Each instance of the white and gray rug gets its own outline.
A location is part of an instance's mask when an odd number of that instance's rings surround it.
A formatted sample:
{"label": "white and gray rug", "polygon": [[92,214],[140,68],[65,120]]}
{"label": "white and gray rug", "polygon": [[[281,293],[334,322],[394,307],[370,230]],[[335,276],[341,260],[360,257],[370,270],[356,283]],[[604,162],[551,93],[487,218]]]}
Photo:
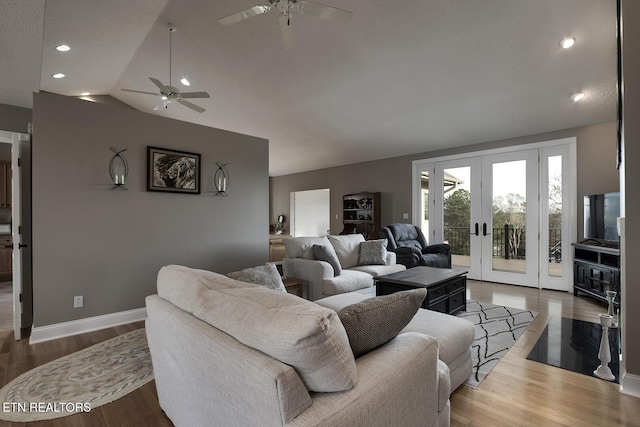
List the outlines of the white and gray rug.
{"label": "white and gray rug", "polygon": [[467,301],[467,311],[458,313],[458,317],[464,318],[472,322],[475,326],[475,336],[472,348],[473,371],[471,376],[464,383],[475,389],[508,351],[535,318],[538,314],[532,311],[522,310],[476,301]]}
{"label": "white and gray rug", "polygon": [[0,400],[3,404],[0,419],[4,421],[27,422],[57,418],[81,412],[86,412],[113,401],[137,389],[153,379],[153,371],[144,327],[105,341],[37,367],[19,376],[0,389]]}

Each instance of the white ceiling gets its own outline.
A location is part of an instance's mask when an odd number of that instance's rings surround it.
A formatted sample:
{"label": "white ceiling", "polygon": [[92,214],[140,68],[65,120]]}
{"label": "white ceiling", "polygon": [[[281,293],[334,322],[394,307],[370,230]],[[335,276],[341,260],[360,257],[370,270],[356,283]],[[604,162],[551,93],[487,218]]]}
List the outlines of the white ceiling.
{"label": "white ceiling", "polygon": [[[277,12],[272,11],[227,27],[219,24],[215,19],[255,5],[257,0],[61,0],[39,0],[0,0],[0,24],[2,39],[0,103],[31,107],[31,92],[41,90],[73,96],[85,91],[110,95],[142,111],[269,139],[271,176],[538,133],[615,120],[616,86],[615,0],[405,0],[401,2],[373,0],[317,0],[353,12],[352,21],[345,25],[298,14],[293,16],[299,45],[286,51],[280,36]],[[156,92],[148,77],[169,81],[169,21],[178,27],[173,39],[173,85],[184,91],[208,91],[213,98],[192,101],[208,110],[201,115],[178,104],[153,112],[159,100],[149,95],[122,92],[121,87]],[[565,51],[558,46],[559,39],[570,35],[578,40],[573,48]],[[570,102],[569,93],[581,90],[587,94],[581,103]],[[69,53],[59,53],[53,48],[63,42],[73,47]],[[177,82],[184,75],[193,83],[187,90]],[[64,72],[68,77],[58,80],[50,77],[54,72]]]}

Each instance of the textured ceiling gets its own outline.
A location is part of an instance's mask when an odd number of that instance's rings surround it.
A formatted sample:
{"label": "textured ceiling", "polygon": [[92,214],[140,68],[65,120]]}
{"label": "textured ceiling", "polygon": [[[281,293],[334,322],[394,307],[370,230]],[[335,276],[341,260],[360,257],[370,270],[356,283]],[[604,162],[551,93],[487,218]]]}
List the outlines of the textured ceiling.
{"label": "textured ceiling", "polygon": [[[40,29],[41,44],[24,53],[43,63],[39,89],[74,96],[86,91],[96,95],[108,94],[142,111],[269,139],[271,176],[588,125],[615,119],[616,83],[615,0],[405,0],[401,2],[370,0],[317,0],[353,12],[352,21],[345,25],[297,14],[292,17],[299,45],[286,51],[281,39],[275,10],[230,26],[219,25],[216,19],[256,4],[256,0],[47,0],[44,9],[44,30]],[[155,92],[148,76],[169,83],[168,21],[178,27],[173,39],[173,85],[184,91],[208,91],[213,98],[193,101],[208,110],[201,115],[177,104],[155,111],[157,97],[120,91],[124,88]],[[42,27],[42,0],[0,1],[0,9],[4,52],[6,9],[18,20]],[[9,85],[3,78],[0,102],[24,106],[22,88],[31,96],[33,76],[17,75]],[[557,43],[570,34],[578,40],[572,49],[562,50]],[[572,103],[567,96],[578,89],[587,93],[582,103]],[[59,43],[69,44],[73,50],[62,55],[53,49]],[[188,90],[177,82],[184,75],[193,83]],[[13,23],[13,32],[24,34],[24,25]],[[58,70],[68,75],[64,80],[50,78]],[[30,37],[22,37],[14,43],[26,43]]]}

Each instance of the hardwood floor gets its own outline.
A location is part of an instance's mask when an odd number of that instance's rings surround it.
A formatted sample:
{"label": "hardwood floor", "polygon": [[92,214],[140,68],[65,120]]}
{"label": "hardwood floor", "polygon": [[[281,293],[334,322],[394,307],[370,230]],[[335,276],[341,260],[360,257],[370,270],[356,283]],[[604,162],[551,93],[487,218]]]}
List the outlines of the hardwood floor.
{"label": "hardwood floor", "polygon": [[552,316],[559,316],[598,323],[597,314],[606,312],[607,306],[586,297],[574,297],[572,293],[543,290],[484,282],[469,281],[467,295],[469,299],[535,311],[540,313],[512,348],[479,386],[476,390],[461,385],[451,396],[451,426],[640,426],[640,399],[620,393],[616,384],[525,359]]}
{"label": "hardwood floor", "polygon": [[[540,314],[504,358],[475,390],[463,385],[451,396],[451,426],[640,426],[640,400],[620,393],[616,384],[531,361],[525,359],[552,315],[597,322],[597,313],[606,312],[606,306],[585,297],[575,297],[570,293],[542,290],[483,282],[469,281],[467,295],[469,299],[536,311]],[[4,385],[12,379],[31,368],[113,337],[144,326],[142,321],[86,334],[56,340],[30,346],[27,339],[15,342],[11,331],[0,332],[0,384]],[[85,413],[53,420],[29,423],[0,423],[0,427],[10,426],[56,427],[61,426],[155,426],[160,427],[172,425],[158,405],[154,381],[119,400]]]}

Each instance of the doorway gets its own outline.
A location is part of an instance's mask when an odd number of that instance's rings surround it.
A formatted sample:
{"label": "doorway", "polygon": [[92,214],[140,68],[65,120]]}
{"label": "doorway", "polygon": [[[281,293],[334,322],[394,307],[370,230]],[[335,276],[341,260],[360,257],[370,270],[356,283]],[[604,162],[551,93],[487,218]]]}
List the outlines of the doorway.
{"label": "doorway", "polygon": [[315,190],[299,191],[290,193],[290,217],[291,221],[290,232],[292,237],[307,236],[321,236],[329,234],[330,212],[330,189],[319,189]]}
{"label": "doorway", "polygon": [[468,277],[473,279],[550,289],[570,290],[572,282],[571,257],[562,257],[562,246],[568,247],[576,238],[575,138],[570,138],[516,148],[493,150],[414,162],[414,206],[418,211],[414,216],[433,242],[447,242],[451,246],[453,267],[469,270]]}
{"label": "doorway", "polygon": [[[32,313],[31,302],[31,280],[24,282],[23,255],[28,247],[26,243],[30,232],[30,215],[30,205],[24,206],[24,200],[29,200],[29,197],[23,198],[23,189],[24,174],[30,177],[30,135],[22,134],[14,132],[0,131],[0,287],[2,294],[0,310],[1,325],[0,330],[8,330],[13,329],[16,341],[21,338],[22,328],[30,326]],[[24,188],[30,188],[26,184]],[[26,223],[26,227],[21,226]]]}

